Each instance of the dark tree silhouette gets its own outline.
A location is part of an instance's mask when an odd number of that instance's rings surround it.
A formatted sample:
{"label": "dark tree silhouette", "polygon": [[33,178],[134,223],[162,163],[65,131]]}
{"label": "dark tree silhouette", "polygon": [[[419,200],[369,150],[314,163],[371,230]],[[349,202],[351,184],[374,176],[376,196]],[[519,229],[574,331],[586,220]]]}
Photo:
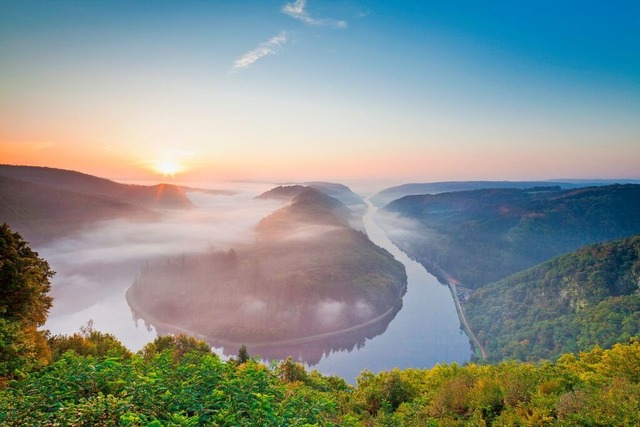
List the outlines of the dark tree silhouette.
{"label": "dark tree silhouette", "polygon": [[45,323],[48,312],[52,304],[52,298],[47,295],[50,289],[49,279],[55,274],[50,269],[49,264],[28,246],[19,233],[13,233],[7,224],[0,226],[0,380],[17,377],[30,368],[47,362],[49,355],[48,347],[43,333],[36,329]]}
{"label": "dark tree silhouette", "polygon": [[247,362],[250,358],[247,349],[245,345],[243,345],[239,348],[237,358],[238,364],[243,364]]}

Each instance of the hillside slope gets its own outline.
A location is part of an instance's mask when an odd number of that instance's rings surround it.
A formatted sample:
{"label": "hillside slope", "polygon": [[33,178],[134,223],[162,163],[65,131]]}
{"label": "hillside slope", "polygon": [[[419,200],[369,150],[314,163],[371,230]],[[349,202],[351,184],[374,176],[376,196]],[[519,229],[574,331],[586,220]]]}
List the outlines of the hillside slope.
{"label": "hillside slope", "polygon": [[75,171],[43,167],[0,165],[0,176],[8,177],[36,184],[49,186],[57,189],[76,192],[96,197],[100,197],[149,208],[189,208],[191,203],[185,195],[185,188],[169,184],[160,184],[152,186],[134,185],[127,185]]}
{"label": "hillside slope", "polygon": [[484,287],[473,294],[469,300],[466,311],[471,326],[485,346],[492,360],[511,358],[526,360],[558,357],[561,353],[585,351],[597,344],[609,348],[615,343],[628,341],[631,336],[640,336],[640,235],[631,237],[584,247],[573,253],[558,257],[525,271]]}
{"label": "hillside slope", "polygon": [[563,253],[567,253],[587,244],[628,236],[640,233],[640,185],[614,185],[570,190],[560,190],[554,187],[529,189],[494,189],[404,197],[391,203],[380,212],[377,219],[395,243],[436,275],[439,266],[466,286],[477,287],[503,278]]}
{"label": "hillside slope", "polygon": [[451,192],[470,191],[484,189],[525,189],[535,187],[545,187],[553,186],[561,188],[573,188],[579,185],[561,182],[531,181],[446,181],[444,182],[420,183],[414,183],[404,184],[384,189],[370,198],[373,204],[379,207],[383,207],[393,201],[406,196],[447,193]]}
{"label": "hillside slope", "polygon": [[422,183],[414,183],[404,184],[384,189],[371,197],[371,201],[378,207],[383,207],[394,200],[411,195],[437,194],[448,192],[470,191],[474,190],[503,188],[504,189],[526,189],[536,187],[557,187],[561,189],[572,189],[585,187],[600,186],[619,184],[640,184],[640,180],[623,179],[611,180],[559,180],[537,181],[453,181]]}
{"label": "hillside slope", "polygon": [[[256,197],[258,199],[274,199],[289,202],[309,189],[313,189],[329,197],[329,200],[334,200],[339,202],[340,206],[334,206],[340,211],[338,216],[348,223],[348,225],[357,230],[364,232],[364,225],[362,221],[362,216],[366,213],[367,207],[362,198],[354,193],[350,188],[341,184],[328,183],[324,182],[312,182],[301,185],[279,186],[267,191]],[[301,200],[298,200],[298,205],[295,209],[301,209]],[[307,193],[307,198],[308,196],[313,193]]]}
{"label": "hillside slope", "polygon": [[76,192],[49,187],[6,177],[0,176],[0,223],[7,223],[32,243],[39,243],[77,231],[95,221],[118,218],[125,218],[137,220],[149,220],[156,219],[158,215],[153,212],[141,207],[119,201],[92,196]]}
{"label": "hillside slope", "polygon": [[361,205],[366,205],[362,197],[355,193],[348,187],[342,184],[317,181],[304,183],[303,184],[318,190],[331,197],[338,199],[345,205],[351,208]]}

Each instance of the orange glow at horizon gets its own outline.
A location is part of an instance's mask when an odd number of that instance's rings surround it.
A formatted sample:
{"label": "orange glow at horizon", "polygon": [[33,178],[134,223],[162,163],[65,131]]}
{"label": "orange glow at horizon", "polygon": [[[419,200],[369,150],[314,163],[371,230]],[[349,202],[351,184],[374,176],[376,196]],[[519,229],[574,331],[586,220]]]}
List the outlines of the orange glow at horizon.
{"label": "orange glow at horizon", "polygon": [[635,146],[628,150],[584,146],[580,152],[549,142],[509,145],[499,145],[499,154],[486,148],[486,144],[447,145],[426,143],[421,147],[382,145],[376,150],[342,146],[338,149],[329,149],[326,145],[282,148],[270,143],[267,149],[259,147],[224,151],[220,149],[213,155],[209,147],[195,144],[183,150],[145,146],[131,146],[130,142],[119,144],[89,144],[74,140],[64,142],[40,139],[35,141],[9,140],[0,137],[0,164],[43,166],[74,170],[105,178],[117,180],[156,180],[160,177],[173,178],[182,181],[254,180],[279,182],[324,180],[328,181],[382,179],[395,182],[427,182],[453,180],[528,180],[582,177],[591,178],[622,178],[637,179],[637,165],[629,160],[638,158],[640,146]]}

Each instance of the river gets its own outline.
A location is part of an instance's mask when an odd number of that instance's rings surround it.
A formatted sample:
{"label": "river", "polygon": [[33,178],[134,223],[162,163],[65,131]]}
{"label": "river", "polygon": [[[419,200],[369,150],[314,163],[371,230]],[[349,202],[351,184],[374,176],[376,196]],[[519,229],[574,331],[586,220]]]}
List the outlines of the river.
{"label": "river", "polygon": [[[193,212],[201,222],[211,228],[204,230],[186,226],[181,222],[186,218],[175,218],[176,224],[180,223],[180,241],[167,234],[169,229],[159,229],[159,225],[147,224],[124,225],[110,224],[102,230],[84,234],[81,238],[69,239],[37,249],[58,273],[53,280],[54,307],[45,326],[53,333],[71,334],[91,318],[96,329],[113,334],[129,348],[135,351],[154,339],[157,334],[154,327],[134,318],[125,298],[125,293],[144,264],[162,259],[169,250],[182,252],[202,250],[208,243],[204,237],[230,228],[232,219],[218,215],[202,217],[203,212]],[[325,350],[314,348],[313,368],[325,374],[338,375],[352,382],[363,369],[375,372],[395,368],[429,368],[438,363],[453,362],[464,363],[470,359],[471,350],[467,336],[462,332],[452,297],[447,286],[442,285],[419,264],[411,259],[390,241],[374,219],[377,210],[371,203],[363,219],[367,235],[377,245],[386,249],[405,266],[408,278],[408,285],[401,309],[393,319],[346,345],[329,348],[349,348],[349,350]],[[251,205],[250,213],[256,217],[247,216],[245,222],[253,223],[275,207],[265,204],[259,212]],[[245,199],[231,200],[224,203],[255,203],[252,196]],[[151,241],[163,230],[167,239],[160,242]],[[237,214],[233,214],[233,223],[238,223]],[[215,349],[222,355],[224,349]]]}
{"label": "river", "polygon": [[374,220],[377,209],[368,201],[368,210],[363,219],[366,231],[372,242],[388,251],[405,266],[408,279],[408,288],[403,300],[403,307],[389,325],[384,333],[366,341],[364,346],[351,352],[343,351],[332,353],[322,359],[314,368],[325,374],[336,374],[352,382],[362,370],[367,369],[374,372],[396,368],[429,368],[438,363],[465,363],[471,358],[471,349],[467,335],[460,328],[460,323],[451,294],[447,286],[441,284],[418,263],[410,258],[389,240],[386,234]]}

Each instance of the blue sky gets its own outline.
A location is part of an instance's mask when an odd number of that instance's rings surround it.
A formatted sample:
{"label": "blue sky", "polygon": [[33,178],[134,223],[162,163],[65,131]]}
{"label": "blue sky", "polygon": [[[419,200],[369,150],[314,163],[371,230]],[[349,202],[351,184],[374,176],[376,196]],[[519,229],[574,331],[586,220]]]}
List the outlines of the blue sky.
{"label": "blue sky", "polygon": [[179,163],[186,176],[216,179],[387,179],[394,182],[469,179],[511,179],[640,177],[640,3],[634,2],[308,1],[108,1],[0,1],[0,155],[3,162],[64,167],[116,178],[141,177],[159,161]]}

